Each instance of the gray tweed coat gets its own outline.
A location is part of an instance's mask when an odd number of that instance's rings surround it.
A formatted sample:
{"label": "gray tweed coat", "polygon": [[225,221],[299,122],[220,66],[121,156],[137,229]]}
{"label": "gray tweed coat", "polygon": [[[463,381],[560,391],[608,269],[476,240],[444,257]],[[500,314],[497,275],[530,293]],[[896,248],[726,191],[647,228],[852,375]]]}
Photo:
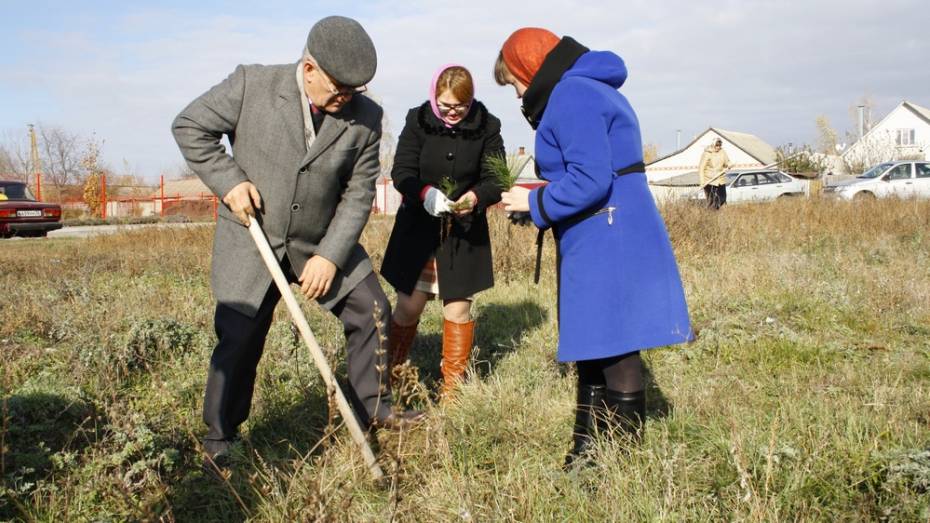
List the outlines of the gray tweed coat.
{"label": "gray tweed coat", "polygon": [[[261,194],[263,205],[261,223],[279,260],[286,254],[298,276],[311,255],[317,254],[335,263],[338,269],[331,291],[317,301],[325,307],[332,307],[373,270],[368,255],[357,241],[370,215],[378,173],[382,109],[367,97],[357,96],[338,113],[327,116],[308,151],[305,138],[301,103],[305,103],[295,79],[296,63],[280,65],[239,65],[229,77],[193,101],[173,120],[172,132],[189,166],[217,196],[221,197],[242,181],[251,181]],[[220,205],[213,247],[211,283],[216,300],[250,316],[254,316],[272,280],[248,232],[225,205]],[[228,154],[220,139],[226,134],[232,146],[232,154]]]}

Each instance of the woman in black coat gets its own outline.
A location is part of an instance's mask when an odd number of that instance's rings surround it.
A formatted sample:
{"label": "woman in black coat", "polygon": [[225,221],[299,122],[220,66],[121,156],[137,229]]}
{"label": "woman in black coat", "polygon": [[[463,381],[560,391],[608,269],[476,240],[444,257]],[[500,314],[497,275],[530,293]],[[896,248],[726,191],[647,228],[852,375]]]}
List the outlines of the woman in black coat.
{"label": "woman in black coat", "polygon": [[471,75],[464,67],[451,64],[439,69],[433,77],[429,101],[409,111],[396,151],[392,175],[394,185],[403,197],[386,251],[380,274],[397,290],[398,301],[393,314],[388,346],[392,369],[406,360],[426,301],[437,296],[443,300],[442,396],[448,396],[463,377],[473,344],[475,323],[470,312],[472,295],[493,286],[492,262],[486,209],[500,201],[501,188],[496,178],[484,165],[488,155],[504,155],[504,146],[500,131],[500,121],[488,112],[482,103],[474,100],[474,87]]}

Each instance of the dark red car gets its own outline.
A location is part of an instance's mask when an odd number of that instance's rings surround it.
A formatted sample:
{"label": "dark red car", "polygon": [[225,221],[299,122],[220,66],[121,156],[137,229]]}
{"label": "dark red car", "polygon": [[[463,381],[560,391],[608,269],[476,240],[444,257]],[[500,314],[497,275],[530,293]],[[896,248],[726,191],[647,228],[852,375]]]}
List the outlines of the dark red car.
{"label": "dark red car", "polygon": [[56,204],[38,202],[25,184],[21,182],[0,180],[0,237],[21,236],[46,236],[48,232],[62,227],[61,220],[61,207]]}

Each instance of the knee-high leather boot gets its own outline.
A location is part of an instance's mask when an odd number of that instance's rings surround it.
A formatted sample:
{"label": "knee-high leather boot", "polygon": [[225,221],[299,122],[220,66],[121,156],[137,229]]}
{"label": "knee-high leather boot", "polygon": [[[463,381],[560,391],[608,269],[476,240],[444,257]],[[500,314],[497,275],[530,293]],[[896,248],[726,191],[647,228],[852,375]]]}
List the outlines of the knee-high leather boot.
{"label": "knee-high leather boot", "polygon": [[604,402],[605,414],[600,422],[599,429],[605,432],[616,431],[620,434],[627,434],[635,441],[641,441],[644,432],[646,397],[644,390],[628,393],[605,389]]}
{"label": "knee-high leather boot", "polygon": [[573,446],[565,458],[565,467],[569,468],[580,459],[584,459],[584,455],[589,452],[597,421],[603,414],[604,395],[606,388],[602,385],[578,385],[575,413],[575,420],[573,430]]}
{"label": "knee-high leather boot", "polygon": [[443,381],[440,393],[442,398],[446,398],[453,393],[459,382],[463,380],[468,361],[473,345],[475,324],[474,320],[461,324],[444,319],[441,370]]}
{"label": "knee-high leather boot", "polygon": [[395,378],[395,367],[401,365],[408,359],[409,351],[417,332],[418,322],[408,326],[404,326],[398,325],[392,318],[388,342],[388,350],[390,365],[390,376],[392,380]]}

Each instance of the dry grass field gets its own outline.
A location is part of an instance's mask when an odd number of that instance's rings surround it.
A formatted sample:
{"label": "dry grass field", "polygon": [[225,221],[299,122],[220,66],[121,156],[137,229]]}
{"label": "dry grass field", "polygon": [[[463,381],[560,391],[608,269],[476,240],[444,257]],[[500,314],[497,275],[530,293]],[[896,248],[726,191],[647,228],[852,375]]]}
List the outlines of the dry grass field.
{"label": "dry grass field", "polygon": [[[212,229],[151,231],[80,240],[33,240],[0,242],[0,479],[0,520],[51,521],[703,521],[852,521],[859,520],[926,521],[930,518],[930,203],[909,201],[837,202],[797,200],[709,211],[686,204],[662,208],[677,253],[693,320],[701,333],[696,343],[647,352],[649,408],[646,438],[638,447],[602,440],[597,467],[565,474],[560,468],[571,430],[574,370],[555,363],[556,325],[553,242],[547,238],[542,281],[532,285],[535,232],[492,219],[497,285],[477,298],[477,348],[468,381],[456,401],[439,407],[429,398],[438,377],[441,325],[438,305],[429,304],[412,357],[420,372],[409,388],[408,402],[429,412],[429,421],[409,434],[378,434],[379,457],[390,478],[388,485],[372,485],[346,431],[330,416],[325,391],[307,353],[293,333],[284,306],[279,306],[260,369],[254,405],[229,482],[208,481],[201,473],[197,442],[205,430],[199,416],[207,364],[214,341],[208,273]],[[305,305],[312,326],[333,362],[341,362],[342,338],[340,324],[312,304]],[[363,239],[378,267],[392,220],[374,216]]]}

